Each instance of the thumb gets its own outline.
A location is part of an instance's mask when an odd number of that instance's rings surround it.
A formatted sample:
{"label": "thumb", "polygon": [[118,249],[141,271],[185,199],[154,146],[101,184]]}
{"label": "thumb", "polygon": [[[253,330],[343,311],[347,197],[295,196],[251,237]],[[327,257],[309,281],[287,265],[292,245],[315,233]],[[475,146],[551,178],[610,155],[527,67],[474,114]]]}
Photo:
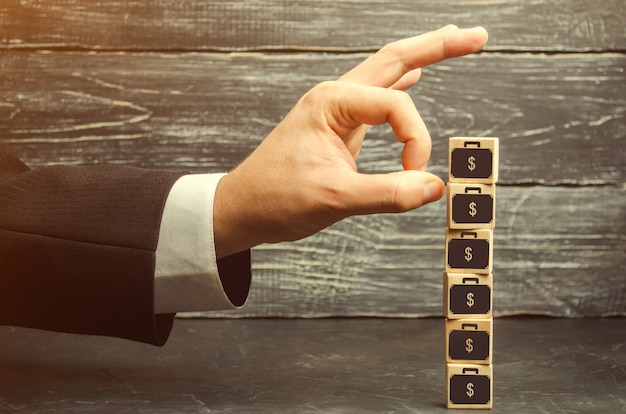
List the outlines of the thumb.
{"label": "thumb", "polygon": [[444,195],[445,185],[440,178],[430,173],[412,170],[406,170],[384,174],[356,174],[352,184],[353,196],[353,209],[352,214],[360,214],[391,213],[404,212],[418,208],[428,203],[439,200]]}

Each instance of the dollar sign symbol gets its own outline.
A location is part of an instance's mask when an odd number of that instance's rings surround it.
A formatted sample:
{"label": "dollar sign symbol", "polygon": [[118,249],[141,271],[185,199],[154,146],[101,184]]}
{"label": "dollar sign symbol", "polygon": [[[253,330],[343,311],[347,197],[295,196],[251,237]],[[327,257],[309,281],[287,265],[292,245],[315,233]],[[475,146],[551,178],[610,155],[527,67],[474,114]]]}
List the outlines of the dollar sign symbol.
{"label": "dollar sign symbol", "polygon": [[472,201],[469,205],[470,211],[469,209],[469,214],[473,217],[477,214],[476,205],[476,203]]}
{"label": "dollar sign symbol", "polygon": [[473,350],[474,349],[473,344],[473,340],[470,338],[469,337],[466,341],[466,349],[467,353],[471,353]]}
{"label": "dollar sign symbol", "polygon": [[475,161],[475,157],[474,156],[470,156],[468,159],[468,169],[473,172],[476,167]]}
{"label": "dollar sign symbol", "polygon": [[474,298],[474,294],[471,292],[470,291],[467,295],[467,300],[466,304],[471,308],[474,304],[475,303]]}
{"label": "dollar sign symbol", "polygon": [[468,263],[469,262],[471,261],[473,257],[472,252],[472,248],[468,246],[465,250],[465,259]]}
{"label": "dollar sign symbol", "polygon": [[475,393],[474,390],[474,384],[470,382],[469,382],[466,387],[467,390],[466,393],[468,397],[472,398]]}

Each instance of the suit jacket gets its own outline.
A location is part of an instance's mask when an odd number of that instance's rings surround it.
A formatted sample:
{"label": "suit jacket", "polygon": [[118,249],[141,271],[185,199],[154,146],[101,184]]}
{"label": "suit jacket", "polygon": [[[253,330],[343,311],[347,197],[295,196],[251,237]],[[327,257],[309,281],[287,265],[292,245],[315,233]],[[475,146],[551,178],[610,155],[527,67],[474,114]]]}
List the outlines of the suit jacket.
{"label": "suit jacket", "polygon": [[165,344],[173,323],[173,314],[155,315],[153,293],[155,254],[162,211],[170,188],[183,173],[114,166],[54,166],[31,170],[20,160],[0,150],[0,324],[35,328],[73,333],[112,336],[159,345]]}

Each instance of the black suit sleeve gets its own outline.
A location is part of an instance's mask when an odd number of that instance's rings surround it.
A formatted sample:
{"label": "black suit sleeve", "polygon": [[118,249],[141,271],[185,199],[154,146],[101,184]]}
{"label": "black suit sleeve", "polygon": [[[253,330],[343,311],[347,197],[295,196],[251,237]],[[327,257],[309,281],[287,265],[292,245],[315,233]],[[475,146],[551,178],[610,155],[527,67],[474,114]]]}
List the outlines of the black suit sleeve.
{"label": "black suit sleeve", "polygon": [[154,315],[153,290],[155,254],[161,217],[170,188],[183,173],[114,166],[54,166],[31,170],[22,162],[0,151],[0,324],[83,334],[114,336],[159,345],[164,344],[172,327],[174,315]]}

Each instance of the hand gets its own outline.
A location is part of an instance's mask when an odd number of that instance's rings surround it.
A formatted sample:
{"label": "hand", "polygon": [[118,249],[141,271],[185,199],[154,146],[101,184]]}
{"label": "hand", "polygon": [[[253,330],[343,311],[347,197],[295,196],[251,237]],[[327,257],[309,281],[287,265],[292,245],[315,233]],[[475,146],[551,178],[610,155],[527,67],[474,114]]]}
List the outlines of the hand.
{"label": "hand", "polygon": [[[479,51],[487,43],[487,33],[483,28],[465,29],[449,26],[439,30],[389,44],[335,81],[321,83],[305,94],[285,117],[248,158],[221,180],[216,192],[214,211],[214,229],[216,249],[218,258],[265,243],[297,240],[311,235],[348,216],[377,213],[404,212],[442,198],[445,184],[437,177],[425,171],[431,149],[430,136],[410,97],[405,91],[418,81],[421,67],[447,59]],[[357,171],[356,162],[368,125],[389,123],[399,141],[403,143],[402,162],[404,170],[385,174],[362,174]]]}

